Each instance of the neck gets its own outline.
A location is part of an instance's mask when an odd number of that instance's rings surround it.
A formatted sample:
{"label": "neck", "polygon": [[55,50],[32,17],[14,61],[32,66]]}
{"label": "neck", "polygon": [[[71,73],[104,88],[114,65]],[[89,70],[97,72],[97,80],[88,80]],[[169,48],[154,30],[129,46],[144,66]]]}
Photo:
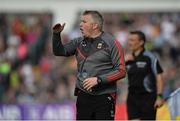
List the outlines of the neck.
{"label": "neck", "polygon": [[102,33],[102,31],[97,31],[99,32],[94,31],[96,32],[92,33],[90,37],[93,38],[95,38],[101,35]]}
{"label": "neck", "polygon": [[136,50],[134,53],[135,56],[137,57],[143,50],[143,48],[139,48],[141,49]]}

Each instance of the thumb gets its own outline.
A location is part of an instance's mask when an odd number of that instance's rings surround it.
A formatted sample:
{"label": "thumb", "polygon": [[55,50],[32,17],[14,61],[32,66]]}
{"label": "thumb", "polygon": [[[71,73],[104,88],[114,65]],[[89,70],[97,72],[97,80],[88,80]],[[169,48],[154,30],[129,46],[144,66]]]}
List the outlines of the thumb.
{"label": "thumb", "polygon": [[61,27],[62,27],[63,30],[65,26],[65,23],[63,23]]}

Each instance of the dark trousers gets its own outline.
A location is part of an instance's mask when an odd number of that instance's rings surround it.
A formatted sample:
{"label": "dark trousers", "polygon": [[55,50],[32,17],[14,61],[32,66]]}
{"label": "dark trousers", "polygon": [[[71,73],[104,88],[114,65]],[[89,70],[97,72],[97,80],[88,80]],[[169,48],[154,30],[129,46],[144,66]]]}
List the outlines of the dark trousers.
{"label": "dark trousers", "polygon": [[81,91],[78,95],[76,105],[77,111],[77,115],[76,115],[77,120],[114,120],[115,108],[115,99],[111,94],[97,95],[99,96],[93,95],[91,95]]}
{"label": "dark trousers", "polygon": [[127,103],[128,119],[130,120],[134,119],[149,120],[155,120],[156,118],[156,109],[154,107],[155,102],[156,98],[156,94],[128,94]]}

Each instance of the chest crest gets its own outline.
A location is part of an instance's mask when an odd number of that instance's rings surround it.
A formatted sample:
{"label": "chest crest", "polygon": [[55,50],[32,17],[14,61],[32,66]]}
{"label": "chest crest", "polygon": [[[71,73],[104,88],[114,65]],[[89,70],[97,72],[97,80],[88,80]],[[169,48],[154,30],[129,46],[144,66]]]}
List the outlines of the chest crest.
{"label": "chest crest", "polygon": [[140,68],[144,68],[147,64],[147,62],[139,61],[141,62],[136,62],[137,67]]}
{"label": "chest crest", "polygon": [[100,43],[97,44],[97,49],[101,49],[103,45],[104,44],[100,42]]}

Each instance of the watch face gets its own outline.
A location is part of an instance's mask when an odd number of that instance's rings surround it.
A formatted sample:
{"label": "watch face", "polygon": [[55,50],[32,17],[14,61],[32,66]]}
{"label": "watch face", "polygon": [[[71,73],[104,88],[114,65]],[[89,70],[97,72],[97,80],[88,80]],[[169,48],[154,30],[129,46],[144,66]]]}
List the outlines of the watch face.
{"label": "watch face", "polygon": [[100,82],[103,80],[99,79],[97,81],[98,83],[102,83]]}

